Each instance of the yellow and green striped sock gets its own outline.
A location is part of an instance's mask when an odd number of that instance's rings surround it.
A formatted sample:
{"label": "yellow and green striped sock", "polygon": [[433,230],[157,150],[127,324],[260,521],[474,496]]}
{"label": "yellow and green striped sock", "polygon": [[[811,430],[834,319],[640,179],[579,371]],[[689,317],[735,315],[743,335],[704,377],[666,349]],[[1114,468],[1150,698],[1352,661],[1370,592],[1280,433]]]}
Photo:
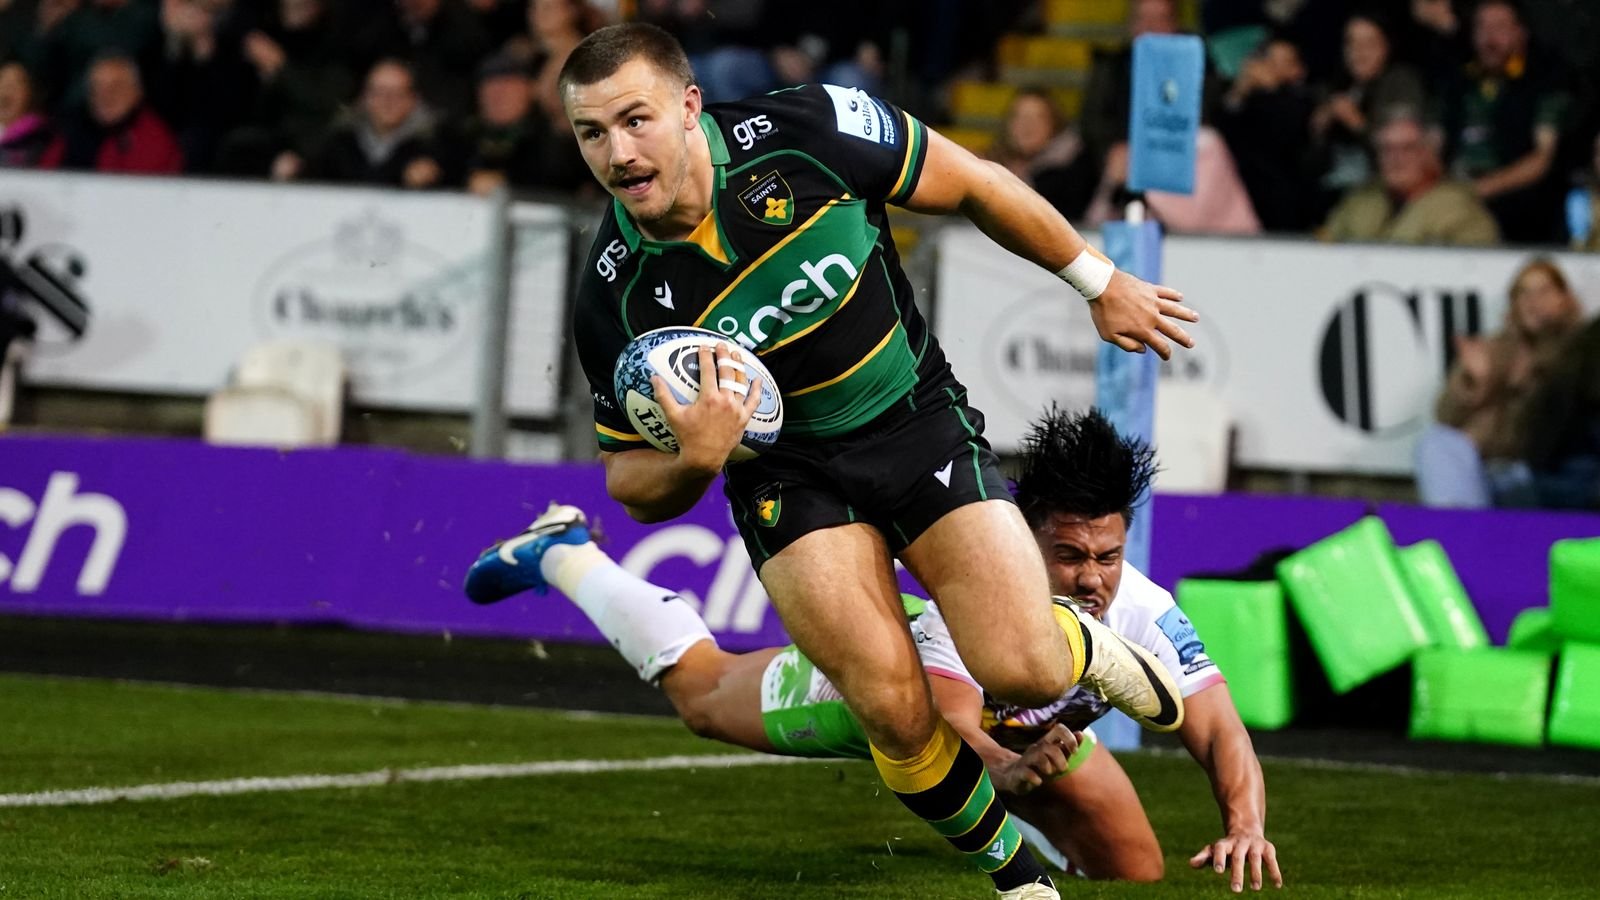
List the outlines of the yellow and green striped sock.
{"label": "yellow and green striped sock", "polygon": [[930,824],[977,867],[992,878],[997,889],[1003,891],[1034,881],[1050,882],[1043,868],[1027,848],[992,786],[981,757],[941,718],[930,744],[910,759],[894,760],[872,747],[873,758],[885,783],[907,808]]}

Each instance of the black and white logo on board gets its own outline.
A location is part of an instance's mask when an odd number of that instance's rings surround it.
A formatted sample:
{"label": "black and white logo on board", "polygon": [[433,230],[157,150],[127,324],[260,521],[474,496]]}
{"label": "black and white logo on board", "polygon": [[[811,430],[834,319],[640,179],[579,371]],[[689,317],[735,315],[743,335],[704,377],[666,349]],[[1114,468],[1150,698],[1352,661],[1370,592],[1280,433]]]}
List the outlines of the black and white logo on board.
{"label": "black and white logo on board", "polygon": [[1317,371],[1320,393],[1329,411],[1347,426],[1374,436],[1412,431],[1425,423],[1441,378],[1454,359],[1454,337],[1479,334],[1482,329],[1482,300],[1474,288],[1403,288],[1387,283],[1369,283],[1359,286],[1336,306],[1321,336]]}

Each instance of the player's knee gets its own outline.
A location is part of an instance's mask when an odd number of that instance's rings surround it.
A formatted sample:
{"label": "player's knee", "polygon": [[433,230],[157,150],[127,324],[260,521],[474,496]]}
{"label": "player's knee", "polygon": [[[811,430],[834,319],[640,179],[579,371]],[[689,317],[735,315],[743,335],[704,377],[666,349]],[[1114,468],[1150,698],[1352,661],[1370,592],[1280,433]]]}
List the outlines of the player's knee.
{"label": "player's knee", "polygon": [[1139,842],[1119,848],[1101,871],[1096,873],[1096,877],[1111,880],[1144,883],[1160,882],[1164,876],[1164,861],[1158,845],[1153,842]]}
{"label": "player's knee", "polygon": [[1118,880],[1145,883],[1160,882],[1164,876],[1164,862],[1159,852],[1148,852],[1138,854],[1128,861],[1123,870],[1118,876]]}
{"label": "player's knee", "polygon": [[920,689],[920,685],[914,683],[907,685],[881,684],[861,697],[851,698],[852,709],[873,742],[882,752],[893,758],[908,758],[921,751],[933,734],[934,712],[928,695]]}

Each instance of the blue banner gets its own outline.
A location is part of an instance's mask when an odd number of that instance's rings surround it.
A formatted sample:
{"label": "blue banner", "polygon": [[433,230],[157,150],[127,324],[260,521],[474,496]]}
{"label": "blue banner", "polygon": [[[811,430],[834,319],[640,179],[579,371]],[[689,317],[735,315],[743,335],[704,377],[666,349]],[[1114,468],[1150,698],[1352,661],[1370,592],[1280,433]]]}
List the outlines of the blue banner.
{"label": "blue banner", "polygon": [[[1108,343],[1101,344],[1096,363],[1096,405],[1121,434],[1153,442],[1155,393],[1160,361],[1155,352],[1130,353]],[[1113,220],[1102,225],[1102,249],[1118,268],[1151,282],[1159,282],[1161,275],[1161,232],[1159,224],[1147,221],[1135,224]],[[1127,537],[1123,557],[1142,572],[1150,572],[1151,504],[1148,496],[1137,506]],[[1111,750],[1131,749],[1140,746],[1140,728],[1130,719],[1115,711],[1095,725],[1096,732]]]}
{"label": "blue banner", "polygon": [[1196,137],[1200,121],[1200,109],[1204,72],[1204,47],[1201,38],[1191,35],[1143,35],[1134,41],[1129,147],[1128,189],[1137,192],[1156,190],[1182,194],[1193,193],[1195,173]]}

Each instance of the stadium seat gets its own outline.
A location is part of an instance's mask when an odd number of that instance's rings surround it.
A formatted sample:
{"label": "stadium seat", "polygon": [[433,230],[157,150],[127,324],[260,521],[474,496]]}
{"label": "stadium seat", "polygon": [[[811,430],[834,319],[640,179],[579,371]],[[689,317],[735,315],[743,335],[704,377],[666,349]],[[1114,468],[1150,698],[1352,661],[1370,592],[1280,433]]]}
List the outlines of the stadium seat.
{"label": "stadium seat", "polygon": [[1020,84],[1036,84],[1052,87],[1078,87],[1085,83],[1092,60],[1093,44],[1087,40],[1066,37],[1009,35],[1002,38],[996,49],[1003,81]]}
{"label": "stadium seat", "polygon": [[1341,694],[1403,664],[1432,640],[1412,600],[1408,583],[1389,532],[1381,520],[1370,515],[1351,526],[1285,558],[1276,569],[1334,691]]}
{"label": "stadium seat", "polygon": [[1600,645],[1574,642],[1563,645],[1557,672],[1549,725],[1549,740],[1553,744],[1594,749],[1600,749]]}
{"label": "stadium seat", "polygon": [[1550,683],[1550,658],[1548,654],[1494,647],[1467,649],[1443,647],[1426,649],[1417,654],[1413,667],[1413,702],[1410,726],[1411,738],[1489,742],[1528,746],[1542,744]]}
{"label": "stadium seat", "polygon": [[1205,384],[1164,379],[1158,385],[1155,409],[1154,436],[1161,463],[1155,478],[1155,489],[1163,493],[1200,494],[1217,494],[1226,489],[1230,468],[1232,432],[1232,420],[1230,410],[1215,389]]}
{"label": "stadium seat", "polygon": [[1550,602],[1555,631],[1564,639],[1600,644],[1600,538],[1558,540],[1551,545],[1549,566]]}
{"label": "stadium seat", "polygon": [[1508,647],[1541,652],[1556,653],[1560,648],[1560,639],[1554,631],[1553,615],[1548,607],[1527,608],[1518,613],[1511,624],[1506,643]]}
{"label": "stadium seat", "polygon": [[1425,540],[1399,550],[1398,555],[1408,580],[1412,598],[1435,646],[1467,649],[1490,646],[1488,635],[1476,610],[1467,595],[1445,550],[1437,541]]}
{"label": "stadium seat", "polygon": [[1276,581],[1233,581],[1206,579],[1183,579],[1178,583],[1177,600],[1185,615],[1189,618],[1208,653],[1225,676],[1236,707],[1243,722],[1252,728],[1275,729],[1290,723],[1294,714],[1294,697],[1287,611],[1282,588]]}
{"label": "stadium seat", "polygon": [[344,368],[338,349],[328,343],[283,341],[258,345],[247,352],[238,366],[233,384],[208,398],[205,413],[205,439],[213,443],[278,446],[329,446],[337,443],[342,427]]}

